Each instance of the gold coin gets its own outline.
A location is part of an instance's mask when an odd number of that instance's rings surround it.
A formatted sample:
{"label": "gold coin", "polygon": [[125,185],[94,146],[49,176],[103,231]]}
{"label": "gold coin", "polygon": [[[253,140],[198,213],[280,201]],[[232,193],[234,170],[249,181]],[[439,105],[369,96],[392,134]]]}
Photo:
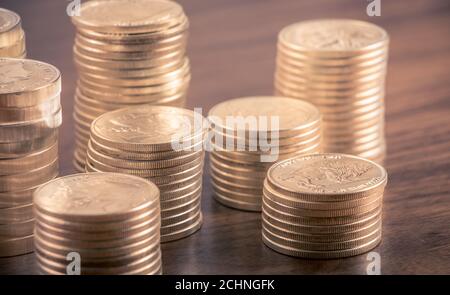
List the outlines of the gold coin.
{"label": "gold coin", "polygon": [[[266,122],[267,124],[263,130],[267,130],[269,133],[274,131],[278,132],[280,137],[286,137],[292,134],[296,135],[304,129],[316,125],[320,118],[319,110],[311,104],[303,101],[282,97],[247,97],[245,98],[239,98],[225,101],[213,107],[209,112],[208,117],[216,130],[220,129],[232,134],[238,130],[242,129],[251,132],[258,132],[264,126],[259,126],[257,121],[254,121],[254,126],[247,126],[248,122],[244,120],[255,117],[262,118],[268,121],[274,118],[278,120],[279,126],[271,126],[272,122]],[[244,119],[243,124],[239,124],[239,122],[234,122],[238,116]],[[230,116],[235,120],[230,121]],[[255,109],[255,105],[260,106]]]}
{"label": "gold coin", "polygon": [[199,163],[195,161],[202,161],[204,153],[203,151],[199,151],[178,157],[170,159],[155,161],[148,161],[126,160],[118,159],[114,157],[111,157],[95,150],[89,142],[88,145],[88,157],[98,162],[102,163],[106,165],[115,167],[119,169],[142,170],[162,169],[166,169],[167,173],[173,173],[173,167],[179,167],[183,169],[190,163],[193,165]]}
{"label": "gold coin", "polygon": [[[0,84],[0,107],[30,107],[41,103],[60,94],[61,90],[61,85],[60,72],[54,67],[48,64],[32,60],[12,59],[0,58],[0,67],[3,78]],[[27,80],[22,78],[27,76]]]}
{"label": "gold coin", "polygon": [[187,220],[198,214],[201,210],[201,205],[199,202],[198,204],[184,212],[163,218],[161,221],[161,226],[164,227],[169,227],[175,224],[178,224]]}
{"label": "gold coin", "polygon": [[223,171],[218,167],[210,163],[209,167],[211,176],[213,176],[220,179],[231,183],[235,183],[248,187],[256,188],[261,187],[263,186],[264,178],[258,178],[260,177],[255,178],[254,176],[249,176],[247,177],[225,172]]}
{"label": "gold coin", "polygon": [[179,25],[184,15],[182,7],[173,1],[159,0],[148,1],[144,0],[114,0],[107,3],[100,1],[93,1],[85,3],[81,6],[80,15],[72,17],[72,20],[77,27],[98,32],[109,33],[119,33],[132,34],[152,32],[170,28],[174,26]]}
{"label": "gold coin", "polygon": [[32,203],[31,203],[23,205],[14,207],[0,209],[0,224],[8,224],[18,222],[22,222],[28,220],[33,219],[34,216],[33,211],[33,207]]}
{"label": "gold coin", "polygon": [[58,173],[58,158],[50,164],[33,170],[25,172],[27,173],[16,174],[4,176],[0,176],[0,192],[5,193],[11,191],[19,191],[28,189],[32,187],[35,187],[48,181],[54,178]]}
{"label": "gold coin", "polygon": [[249,187],[242,184],[236,181],[232,182],[230,182],[217,176],[213,174],[215,173],[210,173],[212,179],[213,179],[214,183],[221,187],[234,192],[247,194],[250,195],[261,195],[262,193],[262,186],[260,187]]}
{"label": "gold coin", "polygon": [[203,223],[203,217],[201,213],[201,211],[197,218],[192,221],[186,225],[186,227],[182,229],[175,232],[170,232],[161,236],[161,243],[164,243],[181,239],[191,235],[198,231],[201,227]]}
{"label": "gold coin", "polygon": [[26,220],[24,221],[5,224],[0,224],[0,240],[4,240],[10,238],[18,238],[26,236],[29,236],[33,234],[34,226],[34,219],[29,219],[31,220]]}
{"label": "gold coin", "polygon": [[26,49],[26,43],[24,33],[22,36],[17,42],[4,47],[0,47],[0,56],[3,57],[13,57],[13,58],[17,57],[23,53]]}
{"label": "gold coin", "polygon": [[23,33],[21,26],[21,19],[19,15],[12,11],[0,7],[0,47],[5,47],[18,41]]}
{"label": "gold coin", "polygon": [[317,52],[318,55],[322,56],[345,57],[374,50],[386,44],[389,39],[387,34],[382,28],[367,22],[343,19],[331,19],[329,20],[315,20],[300,22],[289,26],[283,29],[279,35],[279,41],[296,51]]}
{"label": "gold coin", "polygon": [[92,138],[91,138],[89,142],[93,149],[103,154],[108,155],[117,159],[127,160],[134,161],[159,161],[177,158],[186,156],[201,150],[203,144],[202,142],[196,143],[193,146],[181,151],[168,151],[148,153],[142,152],[130,152],[124,151],[106,146],[99,143]]}
{"label": "gold coin", "polygon": [[334,196],[359,196],[368,195],[373,191],[386,185],[387,179],[387,174],[384,168],[370,161],[354,156],[339,154],[318,154],[312,155],[302,156],[279,162],[272,166],[269,170],[267,176],[268,182],[275,187],[280,192],[287,195],[316,196],[318,195],[329,196],[331,201]]}
{"label": "gold coin", "polygon": [[56,129],[48,135],[44,137],[28,140],[17,142],[12,142],[0,143],[0,158],[5,159],[11,159],[25,156],[29,154],[46,148],[53,145],[57,142],[58,138],[58,130]]}
{"label": "gold coin", "polygon": [[30,121],[25,123],[17,124],[2,124],[0,131],[0,142],[16,142],[29,140],[37,138],[41,138],[49,135],[56,129],[60,127],[62,123],[62,113],[60,109],[58,112],[49,117],[34,121]]}
{"label": "gold coin", "polygon": [[33,235],[23,237],[10,239],[6,239],[0,240],[0,257],[7,257],[20,255],[29,253],[34,251],[33,239]]}
{"label": "gold coin", "polygon": [[30,170],[34,170],[52,163],[58,156],[58,144],[56,143],[51,146],[42,150],[36,152],[23,157],[12,159],[4,159],[0,160],[0,176],[5,175],[9,175],[16,174],[25,173]]}
{"label": "gold coin", "polygon": [[[122,220],[159,206],[159,189],[152,183],[141,178],[123,174],[105,173],[90,173],[88,174],[79,174],[62,177],[47,183],[39,188],[34,193],[34,203],[37,209],[45,214],[68,220],[83,221],[81,220],[94,221],[107,221]],[[79,195],[83,196],[83,203],[79,199]],[[123,198],[124,194],[129,197]]]}
{"label": "gold coin", "polygon": [[175,198],[172,191],[172,193],[169,198],[161,198],[161,209],[163,210],[167,208],[172,208],[180,205],[190,201],[200,194],[201,194],[202,190],[202,182],[200,181],[196,183],[191,187],[189,187],[189,192],[181,191],[183,194],[178,193],[176,197]]}
{"label": "gold coin", "polygon": [[35,121],[43,118],[47,118],[56,113],[61,109],[60,99],[60,95],[57,96],[41,103],[35,106],[27,107],[16,108],[8,107],[0,107],[0,124],[7,123],[19,123],[29,121]]}
{"label": "gold coin", "polygon": [[328,251],[324,251],[302,250],[280,244],[274,241],[269,238],[263,233],[262,238],[265,245],[274,250],[280,253],[291,256],[304,258],[315,259],[332,259],[348,257],[358,255],[369,251],[376,247],[381,241],[381,235],[379,235],[373,240],[354,248],[342,250]]}
{"label": "gold coin", "polygon": [[190,198],[185,202],[175,206],[176,207],[169,207],[165,206],[161,209],[161,213],[162,223],[164,226],[164,221],[173,217],[187,213],[188,211],[192,211],[194,207],[195,208],[199,209],[199,207],[201,203],[201,193],[200,193],[195,196]]}
{"label": "gold coin", "polygon": [[[95,120],[92,124],[91,131],[91,135],[94,140],[107,146],[133,152],[153,152],[174,150],[174,143],[191,143],[190,146],[195,142],[202,141],[203,135],[206,131],[203,117],[189,110],[180,108],[156,106],[147,106],[132,107],[108,113],[103,115]],[[128,132],[117,132],[117,128]]]}
{"label": "gold coin", "polygon": [[352,240],[362,237],[376,230],[381,228],[381,218],[368,225],[359,229],[353,231],[349,231],[344,233],[334,234],[315,234],[305,233],[294,231],[289,228],[284,228],[273,224],[268,220],[263,215],[262,220],[263,221],[262,226],[271,232],[278,236],[283,238],[292,239],[304,242],[325,243],[332,242],[330,243]]}

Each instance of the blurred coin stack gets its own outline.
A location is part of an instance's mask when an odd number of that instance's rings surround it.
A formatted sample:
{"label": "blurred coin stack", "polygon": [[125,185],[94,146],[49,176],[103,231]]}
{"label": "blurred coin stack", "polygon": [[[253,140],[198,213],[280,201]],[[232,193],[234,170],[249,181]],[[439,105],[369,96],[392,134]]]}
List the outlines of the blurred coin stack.
{"label": "blurred coin stack", "polygon": [[136,175],[150,180],[159,187],[161,194],[161,241],[166,242],[186,237],[199,230],[202,224],[201,202],[202,186],[202,175],[204,158],[203,143],[207,127],[202,116],[190,110],[174,107],[145,105],[127,108],[107,113],[99,117],[92,123],[90,140],[88,146],[86,168],[87,172],[115,172]]}
{"label": "blurred coin stack", "polygon": [[26,58],[26,47],[25,34],[21,26],[21,20],[20,16],[15,13],[11,11],[6,9],[0,8],[0,57],[19,58]]}
{"label": "blurred coin stack", "polygon": [[57,275],[71,274],[94,275],[141,275],[162,274],[160,243],[160,221],[159,190],[154,184],[141,178],[128,175],[111,173],[92,173],[90,174],[77,174],[56,179],[44,185],[35,191],[34,200],[36,220],[35,233],[35,245],[38,268],[42,274]]}
{"label": "blurred coin stack", "polygon": [[253,211],[261,211],[262,194],[263,184],[268,168],[276,161],[298,155],[320,152],[321,138],[321,117],[317,108],[309,103],[296,99],[268,96],[270,97],[250,97],[228,100],[213,107],[209,113],[209,118],[212,124],[213,131],[212,150],[210,154],[210,172],[216,200],[225,205],[237,209]]}
{"label": "blurred coin stack", "polygon": [[268,172],[264,187],[262,222],[262,232],[263,242],[269,247],[278,252],[288,255],[306,258],[322,259],[347,257],[370,251],[380,243],[381,239],[382,211],[382,202],[384,190],[387,180],[387,175],[384,168],[368,160],[354,156],[339,154],[318,154],[297,157],[274,164]]}
{"label": "blurred coin stack", "polygon": [[54,66],[32,60],[0,58],[0,204],[0,256],[12,256],[27,253],[33,251],[33,229],[32,194],[36,187],[56,177],[58,173],[58,129],[62,121],[60,101],[61,83],[60,73]]}
{"label": "blurred coin stack", "polygon": [[77,30],[74,49],[74,58],[79,74],[78,86],[76,91],[74,112],[76,148],[74,156],[74,165],[78,171],[84,171],[84,162],[91,121],[103,113],[125,107],[141,104],[184,106],[190,80],[190,67],[186,52],[189,22],[181,6],[174,2],[163,0],[112,0],[106,1],[94,0],[82,4],[79,15],[72,18]]}
{"label": "blurred coin stack", "polygon": [[378,162],[383,162],[386,151],[384,128],[384,110],[385,80],[388,55],[388,47],[389,39],[387,34],[382,28],[366,22],[350,20],[313,20],[294,24],[283,29],[279,35],[278,45],[277,66],[275,77],[275,86],[277,94],[306,100],[316,105],[320,110],[323,116],[323,127],[324,151],[357,155]]}

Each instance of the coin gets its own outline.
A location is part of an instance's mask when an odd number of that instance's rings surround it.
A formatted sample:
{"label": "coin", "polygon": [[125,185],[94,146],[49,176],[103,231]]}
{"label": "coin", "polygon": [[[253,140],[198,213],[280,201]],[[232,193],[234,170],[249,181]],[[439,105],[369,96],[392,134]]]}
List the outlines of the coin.
{"label": "coin", "polygon": [[275,163],[268,171],[264,183],[262,207],[262,228],[263,242],[272,249],[287,255],[309,258],[337,258],[360,254],[371,249],[377,245],[381,238],[381,215],[383,195],[387,180],[387,174],[384,168],[374,162],[355,156],[340,154],[317,154],[300,156]]}
{"label": "coin", "polygon": [[260,211],[263,185],[266,174],[273,162],[296,155],[319,152],[321,148],[321,116],[317,108],[310,104],[299,100],[283,97],[248,97],[229,100],[219,104],[211,109],[209,116],[214,134],[214,138],[211,143],[212,152],[210,156],[210,164],[216,198],[220,202],[228,206],[243,210]]}
{"label": "coin", "polygon": [[0,7],[0,47],[5,47],[13,44],[18,41],[23,33],[21,26],[21,19],[19,15],[12,11]]}
{"label": "coin", "polygon": [[0,257],[4,257],[15,256],[28,253],[33,252],[34,248],[33,243],[33,234],[28,236],[18,238],[4,239],[0,240]]}
{"label": "coin", "polygon": [[[60,94],[61,90],[61,82],[59,70],[48,64],[32,60],[12,59],[0,58],[0,72],[3,78],[0,84],[0,107],[28,107],[36,105],[56,96]],[[22,78],[27,76],[27,80]]]}
{"label": "coin", "polygon": [[[346,153],[365,157],[369,159],[384,158],[384,134],[374,130],[375,126],[379,130],[384,130],[384,93],[389,45],[389,37],[385,30],[373,24],[365,22],[345,19],[322,19],[296,23],[286,27],[279,33],[278,40],[277,67],[275,75],[275,86],[277,94],[305,100],[316,105],[320,110],[323,116],[323,151],[328,152]],[[367,140],[368,136],[381,139],[372,146],[362,146],[357,143],[362,140]],[[378,153],[368,153],[374,146],[378,148]]]}

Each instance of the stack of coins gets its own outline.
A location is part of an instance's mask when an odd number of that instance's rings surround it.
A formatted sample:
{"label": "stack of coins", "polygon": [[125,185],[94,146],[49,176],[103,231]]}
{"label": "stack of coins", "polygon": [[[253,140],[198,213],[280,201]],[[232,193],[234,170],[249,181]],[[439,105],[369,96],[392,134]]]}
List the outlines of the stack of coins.
{"label": "stack of coins", "polygon": [[6,9],[0,8],[0,57],[19,58],[26,58],[26,47],[25,34],[21,26],[21,20],[20,16],[15,13],[11,11]]}
{"label": "stack of coins", "polygon": [[366,252],[377,246],[381,240],[382,200],[385,186],[387,182],[387,175],[384,168],[368,160],[354,156],[339,154],[318,154],[297,157],[274,164],[269,170],[264,186],[264,191],[262,221],[262,232],[263,242],[269,247],[278,252],[288,255],[306,258],[321,259],[348,257]]}
{"label": "stack of coins", "polygon": [[159,190],[154,184],[141,178],[124,174],[106,173],[93,173],[91,174],[77,174],[56,179],[45,184],[35,191],[34,200],[36,220],[35,233],[35,245],[38,268],[41,273],[55,275],[62,274],[103,275],[162,274],[160,243],[160,223]]}
{"label": "stack of coins", "polygon": [[58,129],[62,122],[60,101],[61,83],[59,70],[52,66],[38,61],[18,59],[0,59],[0,205],[0,256],[12,256],[27,253],[32,251],[33,226],[34,222],[32,208],[32,194],[36,187],[56,177],[58,173]]}
{"label": "stack of coins", "polygon": [[280,32],[278,43],[277,68],[275,76],[275,85],[277,94],[303,99],[315,104],[320,110],[323,116],[323,135],[324,143],[323,147],[325,152],[342,153],[357,155],[380,163],[384,160],[386,149],[384,130],[384,105],[385,81],[388,53],[388,35],[382,28],[369,23],[351,20],[315,20],[297,23],[287,27]]}
{"label": "stack of coins", "polygon": [[225,205],[237,209],[253,211],[261,211],[263,183],[268,169],[276,161],[299,155],[320,152],[321,138],[321,117],[318,109],[311,104],[300,100],[282,97],[250,97],[233,99],[221,103],[212,108],[209,113],[209,117],[213,130],[212,151],[210,155],[210,172],[216,200]]}
{"label": "stack of coins", "polygon": [[202,116],[190,110],[174,107],[145,105],[137,107],[131,107],[107,113],[99,117],[92,123],[90,140],[88,146],[86,168],[87,172],[112,172],[125,173],[140,176],[150,180],[158,186],[161,192],[161,241],[166,242],[186,237],[199,230],[202,224],[201,202],[202,184],[202,174],[204,157],[203,144],[207,126]]}
{"label": "stack of coins", "polygon": [[74,58],[79,74],[79,78],[75,98],[74,118],[76,123],[75,129],[76,149],[74,156],[74,165],[77,170],[84,171],[84,162],[91,121],[106,112],[139,104],[163,105],[184,107],[190,82],[190,65],[186,53],[189,22],[181,6],[172,1],[160,0],[94,0],[82,4],[79,15],[72,18],[77,30],[74,49]]}

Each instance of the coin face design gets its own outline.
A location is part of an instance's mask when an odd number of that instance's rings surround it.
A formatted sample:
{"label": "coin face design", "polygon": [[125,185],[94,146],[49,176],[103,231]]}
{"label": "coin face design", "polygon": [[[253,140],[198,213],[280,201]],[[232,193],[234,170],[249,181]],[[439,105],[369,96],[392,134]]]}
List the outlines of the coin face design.
{"label": "coin face design", "polygon": [[[262,96],[260,97],[248,97],[229,100],[221,103],[212,108],[209,113],[209,117],[214,124],[221,126],[226,126],[234,129],[238,128],[237,123],[230,126],[227,122],[227,118],[242,118],[255,119],[259,128],[262,128],[259,119],[266,118],[268,130],[274,130],[271,127],[271,118],[278,118],[279,130],[291,130],[302,126],[306,126],[319,120],[320,116],[319,110],[313,104],[296,99],[282,97]],[[246,130],[253,130],[252,125]]]}
{"label": "coin face design", "polygon": [[294,24],[285,28],[280,34],[280,39],[284,42],[310,50],[336,50],[341,51],[362,49],[380,42],[386,41],[387,37],[387,33],[378,26],[368,23],[358,21],[341,19],[334,20],[320,20],[308,21]]}
{"label": "coin face design", "polygon": [[8,32],[10,30],[16,27],[20,22],[20,17],[15,13],[11,11],[4,9],[0,8],[0,33]]}
{"label": "coin face design", "polygon": [[163,0],[155,0],[151,1],[143,0],[112,0],[108,1],[91,1],[82,5],[79,17],[75,15],[74,20],[77,24],[95,27],[132,27],[157,25],[166,23],[175,18],[179,18],[183,13],[182,7],[175,2]]}
{"label": "coin face design", "polygon": [[301,194],[348,194],[366,191],[377,187],[386,183],[387,175],[386,171],[380,166],[370,161],[360,158],[352,156],[339,154],[319,154],[293,158],[288,160],[282,161],[271,167],[268,172],[268,177],[271,182],[283,189]]}
{"label": "coin face design", "polygon": [[60,77],[60,72],[55,67],[48,64],[32,60],[2,59],[0,59],[0,95],[5,94],[21,93],[24,92],[34,91],[56,82]]}
{"label": "coin face design", "polygon": [[56,214],[76,216],[96,216],[107,215],[117,213],[126,213],[151,203],[159,201],[159,190],[155,185],[141,178],[125,174],[105,173],[90,173],[88,174],[77,174],[56,179],[48,183],[37,189],[34,195],[34,201],[37,207]]}
{"label": "coin face design", "polygon": [[108,113],[98,118],[92,125],[92,130],[96,135],[109,141],[134,144],[149,144],[170,143],[175,139],[191,138],[195,134],[201,134],[203,126],[202,117],[196,118],[195,113],[190,110],[172,107],[156,106],[138,106],[124,109]]}

